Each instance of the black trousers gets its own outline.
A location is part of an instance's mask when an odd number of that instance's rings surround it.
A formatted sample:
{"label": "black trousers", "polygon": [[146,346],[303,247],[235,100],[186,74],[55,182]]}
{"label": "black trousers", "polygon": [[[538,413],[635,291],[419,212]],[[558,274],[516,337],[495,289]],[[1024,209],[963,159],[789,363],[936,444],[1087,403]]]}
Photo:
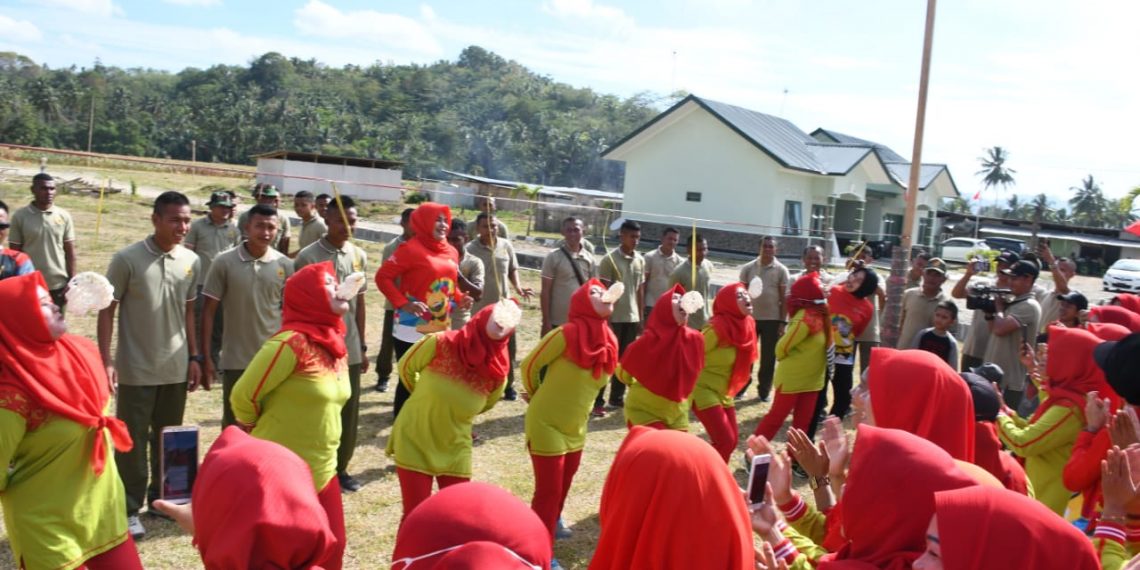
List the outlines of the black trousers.
{"label": "black trousers", "polygon": [[394,354],[394,339],[392,335],[394,324],[394,310],[385,310],[383,319],[381,341],[376,363],[376,371],[379,385],[387,384],[393,370]]}
{"label": "black trousers", "polygon": [[832,384],[834,399],[830,414],[842,419],[847,414],[850,409],[851,401],[851,392],[853,385],[853,381],[854,365],[836,363],[834,369],[834,376],[832,380]]}
{"label": "black trousers", "polygon": [[[611,323],[610,325],[617,338],[619,345],[619,358],[640,333],[642,324],[638,322],[628,323]],[[624,406],[624,398],[626,386],[614,375],[610,381],[610,388],[609,405],[616,407]],[[605,402],[605,387],[599,390],[595,403],[595,407],[602,407]]]}
{"label": "black trousers", "polygon": [[[404,404],[410,396],[410,392],[406,387],[399,377],[397,377],[397,384],[394,397],[393,412],[393,422],[394,422]],[[392,337],[394,351],[397,362],[414,344]]]}
{"label": "black trousers", "polygon": [[[782,321],[772,320],[755,321],[760,355],[759,366],[756,376],[758,387],[757,394],[762,399],[769,398],[772,386],[775,363],[775,346],[779,339],[779,328]],[[743,396],[752,382],[751,378],[737,395]]]}

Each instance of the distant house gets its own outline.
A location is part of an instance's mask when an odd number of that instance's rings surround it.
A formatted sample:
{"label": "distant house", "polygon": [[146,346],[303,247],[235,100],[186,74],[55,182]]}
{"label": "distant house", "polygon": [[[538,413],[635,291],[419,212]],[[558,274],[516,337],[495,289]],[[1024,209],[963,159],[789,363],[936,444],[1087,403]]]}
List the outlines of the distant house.
{"label": "distant house", "polygon": [[1034,233],[1040,239],[1047,240],[1054,254],[1058,256],[1067,256],[1076,259],[1099,259],[1104,266],[1110,265],[1118,259],[1140,259],[1140,238],[1122,230],[1079,226],[1069,223],[1041,222],[1035,232],[1033,221],[938,211],[940,240],[962,236],[973,237],[976,226],[979,238],[998,237],[1020,240],[1030,247]]}
{"label": "distant house", "polygon": [[[841,245],[856,238],[899,243],[905,205],[903,196],[911,165],[893,150],[874,142],[823,129],[808,134],[782,118],[690,95],[607,149],[601,157],[625,162],[624,215],[655,226],[690,224],[683,217],[695,217],[714,248],[750,252],[756,251],[756,235],[781,235],[785,253],[810,242],[819,243],[834,234]],[[940,199],[958,196],[958,191],[946,165],[921,164],[917,218],[913,231],[915,245],[934,245],[934,218]],[[646,237],[656,237],[650,228]]]}
{"label": "distant house", "polygon": [[326,193],[333,194],[329,180],[337,181],[337,188],[340,193],[360,199],[373,200],[402,201],[402,162],[385,160],[280,150],[254,156],[257,160],[257,182],[272,184],[285,194],[293,194],[305,190],[318,194]]}

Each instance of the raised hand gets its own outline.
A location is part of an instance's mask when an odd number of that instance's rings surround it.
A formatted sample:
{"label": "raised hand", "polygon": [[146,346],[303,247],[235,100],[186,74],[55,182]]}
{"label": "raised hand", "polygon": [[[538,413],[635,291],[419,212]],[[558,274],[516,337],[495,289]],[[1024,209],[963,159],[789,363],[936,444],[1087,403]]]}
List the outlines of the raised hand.
{"label": "raised hand", "polygon": [[1104,504],[1103,514],[1106,519],[1121,518],[1118,522],[1122,522],[1126,506],[1140,497],[1140,489],[1132,476],[1129,458],[1119,447],[1114,445],[1112,449],[1108,450],[1106,457],[1101,463],[1101,469],[1102,477],[1101,481]]}
{"label": "raised hand", "polygon": [[745,453],[750,462],[753,456],[760,454],[769,454],[771,458],[768,477],[768,482],[774,493],[774,499],[777,504],[784,504],[792,501],[792,478],[790,460],[786,454],[777,453],[770,442],[765,437],[753,435],[748,438],[747,443],[749,453]]}
{"label": "raised hand", "polygon": [[829,464],[828,475],[834,480],[844,476],[850,454],[849,444],[843,427],[842,420],[835,416],[829,416],[823,421],[822,442],[823,448],[827,455]]}
{"label": "raised hand", "polygon": [[829,460],[821,444],[818,448],[804,432],[792,426],[787,432],[788,447],[793,457],[810,477],[819,478],[828,474]]}
{"label": "raised hand", "polygon": [[1140,422],[1131,406],[1126,405],[1112,416],[1109,426],[1109,433],[1112,444],[1122,449],[1134,444],[1140,443]]}
{"label": "raised hand", "polygon": [[1086,426],[1086,430],[1090,432],[1096,432],[1100,430],[1108,423],[1109,415],[1109,401],[1107,398],[1101,399],[1097,391],[1093,391],[1086,394],[1086,404],[1085,408]]}

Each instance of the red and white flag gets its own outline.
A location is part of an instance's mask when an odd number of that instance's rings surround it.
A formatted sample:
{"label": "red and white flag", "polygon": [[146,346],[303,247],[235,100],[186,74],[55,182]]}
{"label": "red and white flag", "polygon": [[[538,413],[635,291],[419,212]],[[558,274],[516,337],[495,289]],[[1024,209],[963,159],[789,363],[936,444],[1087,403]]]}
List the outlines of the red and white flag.
{"label": "red and white flag", "polygon": [[982,191],[980,188],[975,194],[972,199],[973,201],[977,201],[980,199]]}
{"label": "red and white flag", "polygon": [[1124,231],[1130,233],[1134,235],[1140,236],[1140,221],[1137,221],[1124,228]]}

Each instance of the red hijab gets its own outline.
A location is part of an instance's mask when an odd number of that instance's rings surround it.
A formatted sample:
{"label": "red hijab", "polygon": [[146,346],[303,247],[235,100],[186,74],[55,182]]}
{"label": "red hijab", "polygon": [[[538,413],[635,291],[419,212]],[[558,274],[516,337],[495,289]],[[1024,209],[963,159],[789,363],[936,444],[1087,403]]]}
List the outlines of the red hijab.
{"label": "red hijab", "polygon": [[283,294],[282,325],[281,331],[292,331],[303,334],[313,343],[322,347],[336,360],[344,358],[347,352],[344,340],[346,329],[343,317],[333,313],[330,306],[330,301],[326,288],[326,277],[331,276],[336,281],[335,269],[331,260],[306,266],[292,275],[286,282]]}
{"label": "red hijab", "polygon": [[852,452],[849,474],[843,496],[836,508],[842,511],[844,539],[840,548],[824,556],[817,566],[821,570],[860,569],[907,569],[925,551],[927,527],[934,513],[934,492],[976,486],[978,482],[959,468],[955,460],[938,446],[918,436],[899,430],[860,425]]}
{"label": "red hijab", "polygon": [[633,426],[619,450],[603,487],[599,515],[601,533],[589,569],[596,570],[647,568],[689,568],[732,569],[753,568],[755,564],[749,513],[738,485],[715,450],[704,441],[689,433]]}
{"label": "red hijab", "polygon": [[1098,306],[1090,308],[1090,313],[1097,317],[1098,321],[1104,323],[1112,323],[1124,326],[1132,332],[1140,332],[1140,314],[1132,311],[1122,306],[1105,305],[1107,306]]}
{"label": "red hijab", "polygon": [[598,279],[592,278],[576,290],[571,296],[568,320],[561,328],[566,342],[566,357],[581,368],[591,370],[595,379],[612,374],[616,366],[618,357],[618,340],[608,324],[607,318],[597,315],[590,298],[590,289],[595,286],[600,287],[604,291],[605,287]]}
{"label": "red hijab", "polygon": [[787,307],[788,317],[792,318],[801,309],[805,311],[803,322],[808,327],[811,334],[817,334],[822,331],[826,334],[827,344],[831,344],[830,318],[826,303],[816,303],[826,299],[818,272],[804,273],[794,282],[789,290],[787,300]]}
{"label": "red hijab", "polygon": [[508,351],[509,335],[499,340],[493,340],[487,335],[486,330],[494,308],[493,304],[485,307],[478,312],[460,329],[437,333],[437,357],[430,366],[441,372],[468,385],[477,392],[483,395],[490,394],[502,384],[508,373],[510,363]]}
{"label": "red hijab", "polygon": [[[132,448],[132,441],[124,423],[116,418],[102,415],[109,398],[108,380],[97,348],[90,340],[69,333],[53,340],[41,311],[37,288],[48,290],[41,274],[35,272],[0,281],[0,304],[4,313],[0,323],[0,388],[12,388],[24,394],[40,407],[89,428],[109,431],[114,448],[122,453]],[[105,437],[100,433],[94,438],[91,465],[97,475],[102,475],[106,462]]]}
{"label": "red hijab", "polygon": [[450,227],[451,215],[449,207],[445,205],[432,202],[424,202],[417,207],[411,215],[409,222],[413,230],[413,238],[408,242],[419,244],[423,249],[434,253],[455,252],[454,248],[444,239],[436,239],[434,235],[435,231],[435,226],[440,216],[444,216],[447,226]]}
{"label": "red hijab", "polygon": [[1102,370],[1093,359],[1093,351],[1103,341],[1089,330],[1051,326],[1048,331],[1048,358],[1046,368],[1048,398],[1044,400],[1030,420],[1035,422],[1050,408],[1057,405],[1067,405],[1073,407],[1082,417],[1087,393],[1094,390],[1099,392],[1101,398],[1109,398],[1111,411],[1115,411],[1121,405],[1121,399],[1107,382]]}
{"label": "red hijab", "polygon": [[713,305],[713,315],[709,322],[717,334],[719,346],[731,346],[736,348],[736,356],[729,381],[728,394],[736,394],[748,382],[753,364],[759,359],[755,321],[751,314],[742,312],[737,302],[737,293],[742,290],[747,292],[747,287],[738,282],[720,288]]}
{"label": "red hijab", "polygon": [[1116,304],[1127,309],[1136,314],[1140,314],[1140,296],[1133,294],[1119,294],[1114,299]]}
{"label": "red hijab", "polygon": [[[549,534],[545,526],[531,508],[510,493],[496,486],[477,482],[466,482],[442,489],[415,508],[406,518],[399,529],[393,554],[392,570],[451,569],[523,569],[533,565],[550,569],[552,554]],[[415,559],[412,563],[400,563],[401,559]]]}
{"label": "red hijab", "polygon": [[704,339],[700,332],[690,327],[677,323],[673,311],[673,294],[684,294],[684,288],[679,283],[660,296],[654,306],[659,309],[651,312],[643,334],[628,346],[621,360],[621,366],[651,392],[675,402],[681,402],[691,394],[699,374],[704,365]]}
{"label": "red hijab", "polygon": [[234,425],[226,428],[212,446],[202,463],[192,492],[194,539],[205,567],[212,570],[233,570],[256,568],[318,569],[334,551],[336,541],[326,514],[313,487],[310,471],[306,463],[292,451],[276,443],[252,437]]}
{"label": "red hijab", "polygon": [[976,421],[975,426],[975,443],[974,464],[988,472],[1000,481],[1005,488],[1024,495],[1028,494],[1027,476],[1024,469],[1018,461],[1004,449],[998,436],[996,424],[988,421]]}
{"label": "red hijab", "polygon": [[1096,323],[1091,322],[1085,323],[1084,328],[1104,341],[1115,341],[1120,340],[1133,333],[1128,329],[1122,325],[1111,323]]}
{"label": "red hijab", "polygon": [[956,459],[973,462],[975,445],[974,434],[975,412],[969,387],[947,363],[933,353],[917,350],[898,350],[877,347],[872,349],[868,377],[874,423],[878,427],[904,430],[935,443]]}
{"label": "red hijab", "polygon": [[1063,568],[1069,570],[1098,570],[1101,566],[1091,541],[1075,527],[1037,501],[1007,490],[980,486],[937,492],[934,496],[942,563],[947,570],[978,570],[992,568]]}

